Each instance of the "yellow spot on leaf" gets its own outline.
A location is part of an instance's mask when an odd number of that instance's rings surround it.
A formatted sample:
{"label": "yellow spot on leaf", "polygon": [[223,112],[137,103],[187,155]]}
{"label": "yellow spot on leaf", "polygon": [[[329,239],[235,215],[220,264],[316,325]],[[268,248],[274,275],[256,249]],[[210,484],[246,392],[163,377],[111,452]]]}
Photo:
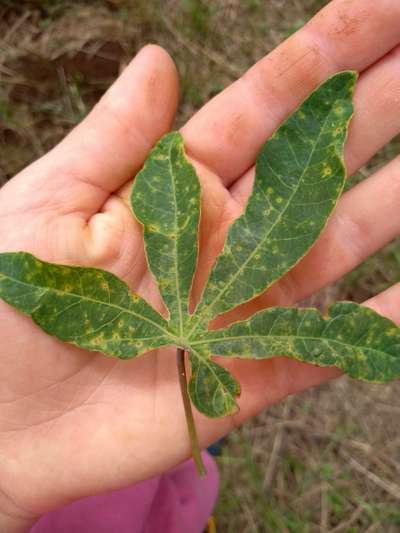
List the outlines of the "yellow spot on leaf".
{"label": "yellow spot on leaf", "polygon": [[332,174],[332,169],[329,165],[325,163],[323,169],[323,177],[331,176]]}

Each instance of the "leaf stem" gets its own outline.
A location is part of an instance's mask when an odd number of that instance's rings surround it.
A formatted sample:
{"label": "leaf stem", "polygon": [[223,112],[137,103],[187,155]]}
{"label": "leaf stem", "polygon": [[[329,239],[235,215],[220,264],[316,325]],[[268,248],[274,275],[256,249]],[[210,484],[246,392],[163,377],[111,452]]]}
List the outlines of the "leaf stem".
{"label": "leaf stem", "polygon": [[187,378],[185,362],[185,350],[181,348],[177,348],[177,363],[181,393],[184,407],[188,431],[191,444],[193,458],[200,478],[206,475],[206,471],[201,456],[201,452],[198,440],[196,428],[194,422],[190,399],[187,386]]}

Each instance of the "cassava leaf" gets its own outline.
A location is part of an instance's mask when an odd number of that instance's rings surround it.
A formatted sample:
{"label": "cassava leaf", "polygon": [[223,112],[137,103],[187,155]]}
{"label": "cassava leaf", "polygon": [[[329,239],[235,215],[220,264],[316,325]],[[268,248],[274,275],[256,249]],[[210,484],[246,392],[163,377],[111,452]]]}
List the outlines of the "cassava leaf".
{"label": "cassava leaf", "polygon": [[143,169],[136,177],[132,191],[131,201],[134,214],[144,227],[144,240],[149,267],[156,279],[161,293],[170,313],[171,326],[180,337],[184,337],[184,326],[189,317],[188,312],[189,294],[197,261],[198,241],[198,231],[200,211],[200,184],[195,170],[184,154],[182,134],[173,132],[164,137],[152,151]]}
{"label": "cassava leaf", "polygon": [[211,354],[259,359],[282,355],[321,365],[336,365],[353,377],[373,381],[385,381],[400,376],[400,330],[393,323],[370,310],[351,303],[340,303],[332,306],[328,318],[323,318],[316,310],[279,308],[263,311],[248,320],[237,323],[223,330],[207,331],[207,324],[214,317],[258,295],[296,264],[318,238],[343,188],[344,180],[343,149],[353,108],[351,103],[356,73],[344,72],[333,77],[320,86],[284,123],[264,146],[257,160],[255,183],[245,212],[230,228],[225,246],[214,267],[195,313],[189,316],[188,307],[191,286],[198,254],[198,228],[200,212],[200,186],[195,170],[185,156],[181,134],[175,132],[168,134],[156,145],[134,183],[131,201],[134,214],[143,226],[147,259],[169,313],[168,322],[140,297],[132,293],[126,284],[113,275],[98,269],[56,265],[43,262],[26,253],[0,253],[0,297],[27,314],[49,334],[87,349],[99,351],[121,358],[135,357],[155,348],[174,344],[190,353],[192,373],[188,388],[192,401],[201,412],[211,417],[231,414],[237,410],[236,399],[240,392],[240,385],[227,371],[211,360]]}
{"label": "cassava leaf", "polygon": [[337,366],[353,378],[375,382],[384,382],[400,377],[400,328],[388,319],[367,308],[351,302],[341,302],[330,306],[328,318],[323,318],[317,309],[271,308],[256,314],[248,320],[236,323],[227,328],[203,333],[202,338],[192,343],[194,348],[222,356],[232,356],[246,358],[263,359],[283,355],[322,366]]}
{"label": "cassava leaf", "polygon": [[192,319],[192,332],[202,325],[206,326],[210,319],[258,295],[295,265],[318,238],[330,215],[344,186],[345,174],[343,159],[343,149],[350,120],[353,112],[352,99],[356,77],[355,72],[342,72],[322,84],[286,121],[266,143],[258,156],[254,186],[245,213],[233,223],[229,230],[225,246],[212,271],[200,302]]}
{"label": "cassava leaf", "polygon": [[98,269],[56,265],[44,262],[27,253],[0,253],[0,297],[10,304],[27,314],[47,333],[86,349],[98,351],[121,358],[131,358],[155,348],[173,343],[173,338],[168,329],[168,323],[141,298],[131,293],[127,285],[111,273]]}
{"label": "cassava leaf", "polygon": [[191,349],[190,353],[190,357],[192,372],[192,376],[189,382],[189,393],[192,401],[199,411],[208,416],[214,418],[229,415],[235,413],[238,409],[236,402],[236,398],[240,393],[240,385],[230,374],[230,373],[210,359],[209,352],[204,352],[199,345],[199,348]]}

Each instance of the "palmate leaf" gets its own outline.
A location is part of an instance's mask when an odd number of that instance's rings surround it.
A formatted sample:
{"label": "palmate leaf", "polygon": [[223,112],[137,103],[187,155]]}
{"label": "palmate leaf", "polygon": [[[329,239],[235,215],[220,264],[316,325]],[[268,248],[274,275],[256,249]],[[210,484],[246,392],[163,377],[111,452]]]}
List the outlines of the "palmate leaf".
{"label": "palmate leaf", "polygon": [[190,354],[192,373],[187,389],[195,406],[207,416],[216,417],[233,413],[237,409],[236,398],[240,392],[240,385],[227,371],[211,360],[211,355],[260,359],[283,355],[320,365],[336,365],[353,377],[373,381],[385,381],[400,376],[400,330],[393,323],[370,310],[352,303],[335,304],[326,319],[315,310],[278,308],[262,311],[249,320],[237,323],[223,330],[210,331],[206,328],[211,319],[262,292],[297,263],[315,242],[325,225],[343,188],[345,176],[343,150],[352,111],[352,98],[356,74],[344,71],[326,81],[291,115],[263,147],[257,160],[255,183],[245,213],[230,228],[224,249],[216,262],[194,315],[188,313],[190,292],[198,254],[198,229],[200,213],[200,185],[195,170],[184,154],[182,136],[176,132],[166,135],[154,148],[142,170],[136,177],[131,200],[134,214],[143,227],[147,259],[169,313],[168,321],[112,274],[96,269],[48,264],[24,252],[0,254],[0,297],[27,314],[49,334],[87,349],[122,358],[133,358],[155,348],[176,345]]}

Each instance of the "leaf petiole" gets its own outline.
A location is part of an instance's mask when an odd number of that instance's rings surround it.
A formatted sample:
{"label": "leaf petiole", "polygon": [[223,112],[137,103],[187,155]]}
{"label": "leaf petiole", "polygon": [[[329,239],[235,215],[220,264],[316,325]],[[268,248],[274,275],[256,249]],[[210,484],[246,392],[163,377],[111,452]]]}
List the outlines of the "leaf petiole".
{"label": "leaf petiole", "polygon": [[194,422],[190,399],[187,386],[187,378],[185,362],[185,350],[181,348],[177,348],[177,363],[181,393],[184,407],[188,431],[192,450],[192,454],[199,476],[204,477],[207,473],[203,463],[196,429]]}

